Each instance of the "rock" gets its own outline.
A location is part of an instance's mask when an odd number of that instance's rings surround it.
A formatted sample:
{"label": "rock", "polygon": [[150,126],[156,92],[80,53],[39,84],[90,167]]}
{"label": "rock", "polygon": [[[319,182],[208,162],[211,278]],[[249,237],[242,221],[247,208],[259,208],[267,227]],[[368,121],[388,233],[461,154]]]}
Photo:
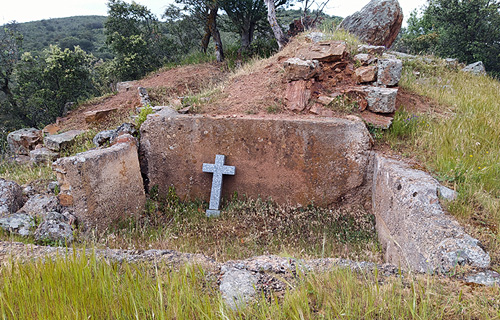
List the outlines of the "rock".
{"label": "rock", "polygon": [[34,128],[24,128],[19,130],[14,131],[8,134],[7,138],[7,142],[11,153],[18,155],[29,155],[29,151],[34,150],[37,145],[42,143],[43,139],[42,131]]}
{"label": "rock", "polygon": [[257,283],[258,277],[250,271],[242,270],[232,267],[222,266],[221,271],[222,274],[219,287],[222,294],[222,297],[228,306],[233,310],[245,307],[248,302],[254,298],[257,293],[255,288]]}
{"label": "rock", "polygon": [[66,222],[65,223],[66,218],[62,214],[58,212],[51,212],[47,214],[45,219],[38,227],[34,233],[34,237],[37,242],[52,243],[58,245],[64,245],[68,246],[72,243],[74,239],[72,227]]}
{"label": "rock", "polygon": [[324,41],[319,43],[315,43],[307,47],[304,47],[298,50],[295,57],[305,60],[316,60],[322,62],[332,62],[339,61],[345,56],[346,52],[346,46],[345,42],[339,41]]}
{"label": "rock", "polygon": [[459,61],[457,59],[453,58],[448,58],[444,59],[444,60],[446,64],[449,68],[457,68],[459,64]]}
{"label": "rock", "polygon": [[369,111],[365,111],[360,114],[360,115],[363,120],[371,125],[376,128],[384,129],[384,130],[389,128],[392,123],[393,119],[393,117],[374,113]]}
{"label": "rock", "polygon": [[47,187],[47,191],[53,194],[55,194],[59,192],[59,185],[57,181],[52,181],[48,183]]}
{"label": "rock", "polygon": [[61,127],[56,124],[50,124],[43,128],[42,132],[45,134],[51,135],[56,134],[60,129],[61,131]]}
{"label": "rock", "polygon": [[125,81],[123,82],[119,82],[116,84],[116,88],[117,92],[124,92],[129,91],[130,88],[132,88],[135,82],[133,81]]}
{"label": "rock", "polygon": [[145,204],[145,196],[142,178],[139,165],[136,141],[132,136],[126,134],[119,137],[116,144],[108,148],[91,150],[71,157],[61,158],[54,162],[53,167],[56,172],[60,190],[58,197],[62,206],[73,206],[75,215],[85,228],[96,228],[100,230],[107,230],[112,224],[141,214]]}
{"label": "rock", "polygon": [[418,56],[409,54],[396,51],[390,51],[389,53],[394,56],[399,58],[404,59],[412,60],[416,58]]}
{"label": "rock", "polygon": [[377,62],[377,58],[370,54],[366,53],[361,53],[354,56],[354,60],[362,64],[360,65],[367,66],[373,63]]}
{"label": "rock", "polygon": [[319,96],[317,100],[322,104],[326,106],[333,102],[335,98],[327,96]]}
{"label": "rock", "polygon": [[306,107],[308,103],[311,96],[311,91],[307,88],[308,82],[303,80],[293,81],[287,84],[286,101],[286,107],[287,109],[295,112],[299,112],[303,111]]}
{"label": "rock", "polygon": [[363,88],[366,93],[366,100],[368,104],[367,108],[372,112],[381,113],[391,113],[395,112],[396,108],[396,98],[398,90],[397,88],[388,88],[372,87],[368,86]]}
{"label": "rock", "polygon": [[46,195],[37,194],[30,197],[24,205],[18,212],[27,214],[34,217],[39,217],[45,219],[48,213],[60,210],[59,202],[56,196]]}
{"label": "rock", "polygon": [[47,136],[44,139],[45,146],[50,149],[54,151],[60,151],[73,145],[77,137],[86,131],[82,130],[71,130],[60,134]]}
{"label": "rock", "polygon": [[145,106],[150,105],[150,100],[149,95],[146,88],[142,87],[138,87],[138,92],[141,105]]}
{"label": "rock", "polygon": [[191,111],[191,106],[187,106],[187,107],[182,108],[178,110],[178,113],[182,114],[186,114],[189,113],[190,109]]}
{"label": "rock", "polygon": [[17,211],[21,207],[22,207],[24,203],[23,198],[23,191],[21,187],[17,183],[13,181],[8,181],[0,178],[0,218],[13,213]]}
{"label": "rock", "polygon": [[375,81],[377,78],[377,67],[373,66],[367,66],[365,67],[361,67],[356,69],[355,72],[355,78],[357,83],[367,83]]}
{"label": "rock", "polygon": [[468,65],[462,69],[462,71],[471,73],[475,75],[485,75],[486,73],[486,71],[482,61],[479,61]]}
{"label": "rock", "polygon": [[350,16],[346,17],[338,27],[348,31],[359,37],[361,41],[365,42],[372,45],[377,45],[384,46],[388,48],[392,45],[400,31],[403,20],[403,12],[397,0],[371,0],[368,4],[359,11]]}
{"label": "rock", "polygon": [[457,192],[449,188],[440,185],[437,190],[438,196],[442,199],[449,201],[452,201],[456,199],[457,197]]}
{"label": "rock", "polygon": [[470,283],[474,283],[487,286],[491,286],[500,285],[500,274],[494,271],[490,270],[485,270],[487,271],[482,271],[472,275],[470,275],[466,277],[466,281]]}
{"label": "rock", "polygon": [[[165,110],[165,109],[172,110],[175,112],[178,112],[171,106],[152,106],[151,108],[153,112],[159,112]],[[136,112],[139,113],[143,110],[144,107],[138,107],[137,109],[136,107]],[[176,107],[177,106],[179,107],[183,105],[182,104],[179,99],[179,102],[178,106],[176,103]]]}
{"label": "rock", "polygon": [[321,70],[318,60],[303,60],[299,58],[290,58],[284,62],[285,77],[288,81],[299,80],[307,80],[316,76],[320,74]]}
{"label": "rock", "polygon": [[368,54],[380,56],[385,52],[386,48],[385,46],[381,46],[365,45],[359,45],[358,48],[358,52]]}
{"label": "rock", "polygon": [[36,164],[46,164],[51,163],[60,156],[59,155],[59,154],[48,149],[48,148],[43,147],[38,149],[32,150],[30,152],[30,161]]}
{"label": "rock", "polygon": [[91,123],[98,122],[112,113],[116,112],[119,108],[112,108],[104,110],[89,111],[84,113],[86,123]]}
{"label": "rock", "polygon": [[18,234],[22,236],[27,236],[32,233],[30,229],[34,227],[35,223],[33,217],[30,216],[24,213],[15,213],[10,215],[0,218],[0,228],[1,228],[8,232]]}
{"label": "rock", "polygon": [[311,41],[316,43],[325,40],[326,37],[325,34],[324,34],[320,32],[312,32],[308,34],[307,33],[306,38],[307,38],[311,40]]}
{"label": "rock", "polygon": [[122,123],[115,131],[117,136],[119,136],[123,134],[128,134],[134,136],[136,136],[138,133],[135,124],[131,123]]}
{"label": "rock", "polygon": [[116,135],[116,134],[115,130],[107,130],[99,132],[93,139],[92,141],[96,147],[100,147],[106,144],[107,143],[111,143],[111,142]]}
{"label": "rock", "polygon": [[381,86],[393,86],[397,85],[401,77],[402,71],[402,61],[398,59],[378,59],[378,65],[377,84]]}
{"label": "rock", "polygon": [[421,272],[447,272],[458,265],[468,265],[481,268],[488,268],[490,261],[490,257],[482,248],[479,241],[468,235],[455,219],[445,214],[440,204],[438,194],[439,182],[425,172],[413,169],[401,162],[375,155],[375,165],[373,183],[372,205],[376,220],[376,226],[380,241],[383,247],[386,262],[400,265]]}
{"label": "rock", "polygon": [[148,119],[141,125],[141,162],[148,186],[158,185],[161,197],[167,194],[169,187],[174,187],[178,196],[184,199],[209,199],[213,175],[201,172],[202,163],[213,163],[215,154],[226,155],[227,165],[236,166],[236,175],[224,177],[223,196],[232,195],[234,191],[255,198],[264,195],[279,203],[327,205],[338,202],[344,194],[355,195],[363,183],[368,165],[368,151],[371,147],[371,138],[363,122],[359,119],[320,118],[313,116],[296,117],[283,115],[272,119],[247,115],[235,118],[183,115],[159,115]]}

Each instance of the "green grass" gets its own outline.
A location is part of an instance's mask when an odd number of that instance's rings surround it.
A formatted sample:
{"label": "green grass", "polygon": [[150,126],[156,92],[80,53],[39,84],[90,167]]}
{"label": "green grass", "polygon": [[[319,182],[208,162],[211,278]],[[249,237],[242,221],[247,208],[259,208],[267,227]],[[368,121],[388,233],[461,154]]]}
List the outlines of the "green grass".
{"label": "green grass", "polygon": [[[500,112],[498,105],[500,98],[500,82],[487,76],[476,76],[448,68],[443,63],[429,64],[419,60],[405,62],[400,86],[421,95],[429,97],[442,106],[440,113],[426,114],[418,120],[411,115],[403,112],[397,114],[392,127],[387,135],[391,144],[408,145],[407,153],[417,157],[437,179],[458,191],[458,199],[448,205],[449,212],[463,220],[470,232],[481,239],[492,256],[493,265],[498,267],[500,260],[500,161]],[[396,142],[400,138],[404,143]]]}
{"label": "green grass", "polygon": [[38,180],[49,181],[55,180],[55,173],[52,169],[50,164],[48,165],[40,165],[18,164],[6,159],[2,159],[0,162],[0,178],[7,180],[11,180],[16,182],[21,185],[26,183],[33,182]]}
{"label": "green grass", "polygon": [[[271,201],[239,199],[234,199],[226,205],[220,217],[216,219],[207,218],[205,214],[206,204],[201,202],[181,202],[171,190],[168,197],[158,202],[149,200],[147,206],[147,215],[142,218],[117,225],[109,234],[93,240],[95,244],[123,248],[167,248],[185,252],[203,253],[221,261],[244,258],[265,254],[291,255],[297,257],[324,257],[339,256],[359,260],[372,260],[380,262],[380,251],[374,227],[374,217],[359,206],[340,209],[332,209],[309,206],[301,208],[277,205]],[[154,189],[151,196],[155,198]]]}
{"label": "green grass", "polygon": [[23,263],[7,263],[0,270],[0,318],[5,319],[213,319],[500,319],[500,288],[474,287],[463,285],[456,281],[433,278],[429,276],[380,277],[376,274],[355,273],[348,270],[335,269],[326,273],[304,275],[300,274],[290,284],[290,291],[274,294],[263,294],[247,306],[235,311],[230,310],[222,300],[214,277],[193,266],[181,267],[178,271],[162,265],[155,266],[108,262],[91,257],[73,256],[58,259]]}
{"label": "green grass", "polygon": [[87,151],[95,147],[95,146],[92,140],[98,132],[95,130],[88,130],[83,133],[77,136],[73,143],[69,147],[65,149],[60,152],[61,157],[67,157],[75,155],[79,153]]}

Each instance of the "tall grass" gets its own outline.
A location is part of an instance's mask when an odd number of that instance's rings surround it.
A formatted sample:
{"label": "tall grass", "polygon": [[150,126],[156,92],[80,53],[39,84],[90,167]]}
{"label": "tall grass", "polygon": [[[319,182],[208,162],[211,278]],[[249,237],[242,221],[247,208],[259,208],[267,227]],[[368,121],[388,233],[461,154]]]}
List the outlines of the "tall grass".
{"label": "tall grass", "polygon": [[488,243],[488,248],[493,257],[494,264],[499,264],[500,231],[500,109],[498,104],[500,100],[500,82],[487,76],[476,76],[437,64],[427,64],[420,60],[406,61],[400,86],[421,95],[429,97],[445,107],[442,111],[445,115],[429,116],[427,124],[419,126],[412,139],[418,157],[438,179],[458,190],[458,200],[449,205],[450,212],[458,217],[474,224],[476,233],[483,235]]}
{"label": "tall grass", "polygon": [[193,266],[185,267],[175,270],[159,265],[152,268],[146,265],[139,266],[126,263],[120,264],[96,259],[93,255],[89,257],[72,255],[68,257],[20,264],[11,262],[0,269],[0,318],[5,319],[196,319],[500,319],[500,287],[469,287],[447,280],[438,280],[429,276],[417,278],[401,277],[379,278],[377,274],[360,274],[340,269],[320,274],[300,275],[290,284],[292,289],[286,292],[263,294],[254,301],[238,310],[230,310],[222,300],[214,277]]}

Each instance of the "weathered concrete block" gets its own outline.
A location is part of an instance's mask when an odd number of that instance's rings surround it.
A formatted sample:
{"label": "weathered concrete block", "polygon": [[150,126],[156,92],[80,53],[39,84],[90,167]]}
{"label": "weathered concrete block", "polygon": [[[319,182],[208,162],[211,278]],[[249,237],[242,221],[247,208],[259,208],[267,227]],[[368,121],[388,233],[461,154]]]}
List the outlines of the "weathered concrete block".
{"label": "weathered concrete block", "polygon": [[376,228],[385,253],[386,262],[395,264],[422,272],[445,272],[457,265],[469,264],[475,267],[488,268],[490,261],[490,257],[481,247],[478,241],[467,234],[454,218],[445,214],[439,202],[438,190],[441,186],[437,181],[425,172],[413,169],[401,162],[376,155],[375,162],[372,199],[373,203],[373,212],[376,217]]}
{"label": "weathered concrete block", "polygon": [[42,131],[34,128],[24,128],[19,130],[14,131],[8,134],[7,138],[7,142],[9,146],[10,151],[14,154],[25,155],[29,155],[29,150],[34,150],[37,145],[42,143],[43,139]]}
{"label": "weathered concrete block", "polygon": [[72,145],[74,142],[77,136],[85,132],[86,131],[80,130],[72,130],[59,134],[46,136],[44,139],[44,143],[46,147],[54,151],[59,151]]}
{"label": "weathered concrete block", "polygon": [[366,100],[368,104],[368,109],[373,112],[380,113],[390,113],[395,112],[396,108],[396,100],[398,89],[396,88],[384,88],[367,86],[363,88],[366,95]]}
{"label": "weathered concrete block", "polygon": [[378,59],[378,67],[377,84],[385,86],[393,86],[397,85],[401,78],[402,70],[402,61],[398,59]]}
{"label": "weathered concrete block", "polygon": [[139,164],[136,144],[131,136],[126,142],[116,144],[108,148],[83,152],[71,157],[61,158],[54,162],[53,167],[56,171],[60,189],[59,199],[62,205],[67,206],[72,205],[76,216],[85,226],[104,230],[112,223],[141,213],[145,203],[145,194]]}
{"label": "weathered concrete block", "polygon": [[308,117],[300,119],[284,116],[267,119],[249,116],[242,116],[238,118],[181,115],[175,116],[157,114],[148,118],[141,128],[141,154],[143,173],[147,175],[149,187],[157,185],[161,194],[165,194],[172,185],[182,199],[192,199],[201,198],[209,201],[212,175],[202,172],[202,163],[212,163],[216,154],[226,155],[226,164],[236,167],[237,175],[224,177],[223,196],[229,196],[236,192],[252,197],[272,198],[279,203],[327,205],[339,201],[342,197],[355,194],[364,181],[368,160],[367,152],[371,147],[370,136],[364,124],[359,118],[345,119]]}

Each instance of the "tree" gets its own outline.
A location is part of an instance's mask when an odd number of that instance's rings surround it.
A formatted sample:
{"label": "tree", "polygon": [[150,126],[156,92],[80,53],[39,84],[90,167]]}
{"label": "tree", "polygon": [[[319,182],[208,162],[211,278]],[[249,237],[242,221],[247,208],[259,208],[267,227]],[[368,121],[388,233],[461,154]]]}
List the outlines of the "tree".
{"label": "tree", "polygon": [[163,65],[167,58],[170,44],[168,40],[160,31],[160,25],[158,19],[146,7],[132,1],[130,4],[120,0],[110,0],[108,3],[108,18],[105,24],[105,33],[107,37],[106,41],[111,47],[116,56],[114,63],[117,73],[119,79],[136,79],[151,71],[156,69]]}
{"label": "tree", "polygon": [[451,57],[456,58],[463,62],[469,63],[482,60],[487,70],[496,72],[500,72],[500,3],[496,0],[429,0],[427,7],[423,8],[421,18],[414,12],[408,22],[408,27],[402,37],[403,44],[413,52],[419,51],[432,52],[444,57]]}
{"label": "tree", "polygon": [[58,117],[63,115],[66,102],[75,102],[87,99],[98,94],[96,83],[93,73],[93,64],[96,60],[92,55],[87,53],[77,46],[72,50],[66,49],[62,50],[57,46],[52,46],[48,49],[44,50],[41,56],[34,56],[29,53],[24,53],[16,68],[17,86],[14,91],[18,110],[17,114],[21,117],[24,125],[41,127],[52,122]]}
{"label": "tree", "polygon": [[11,88],[12,78],[15,67],[19,59],[20,49],[22,43],[23,37],[17,30],[15,21],[3,27],[3,31],[0,35],[0,91],[5,94],[6,102],[15,109],[16,103]]}
{"label": "tree", "polygon": [[268,15],[267,13],[269,23],[272,29],[278,44],[280,50],[288,43],[288,39],[283,32],[280,26],[276,17],[276,5],[274,0],[265,0],[266,5],[268,9]]}
{"label": "tree", "polygon": [[260,22],[261,25],[266,16],[266,8],[264,0],[241,0],[237,1],[233,0],[219,0],[222,9],[226,12],[227,16],[231,22],[232,29],[240,34],[241,44],[241,50],[244,51],[248,49],[253,39],[255,30]]}
{"label": "tree", "polygon": [[218,0],[176,0],[177,3],[185,5],[184,10],[188,11],[190,15],[194,17],[194,19],[203,25],[204,33],[201,42],[202,51],[206,53],[211,38],[213,38],[215,45],[215,52],[217,61],[221,63],[224,59],[223,47],[222,42],[217,24],[217,16],[219,8]]}

